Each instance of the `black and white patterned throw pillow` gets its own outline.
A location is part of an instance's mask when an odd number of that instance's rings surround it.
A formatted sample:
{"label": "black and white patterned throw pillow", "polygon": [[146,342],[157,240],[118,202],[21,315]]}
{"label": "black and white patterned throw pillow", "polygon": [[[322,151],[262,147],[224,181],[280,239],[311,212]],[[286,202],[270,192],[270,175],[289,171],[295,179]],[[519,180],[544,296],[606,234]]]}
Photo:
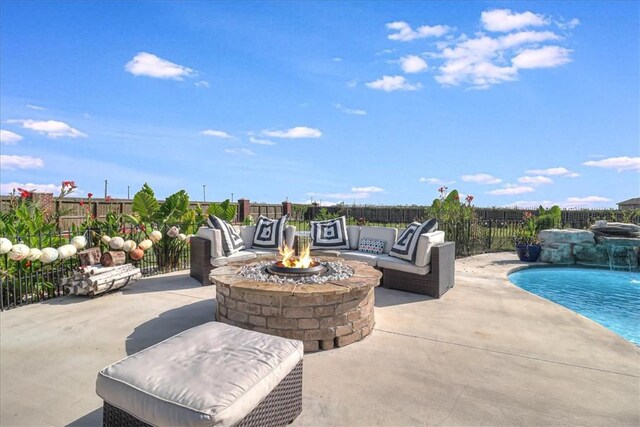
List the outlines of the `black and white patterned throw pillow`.
{"label": "black and white patterned throw pillow", "polygon": [[401,234],[390,250],[389,255],[398,258],[413,262],[416,260],[418,241],[421,234],[432,232],[437,230],[438,224],[436,219],[431,219],[421,224],[417,222],[411,223]]}
{"label": "black and white patterned throw pillow", "polygon": [[349,249],[349,244],[348,235],[346,229],[346,217],[344,216],[335,219],[320,221],[311,221],[311,249]]}
{"label": "black and white patterned throw pillow", "polygon": [[246,248],[239,232],[229,223],[213,215],[209,215],[208,223],[209,227],[217,229],[221,231],[222,239],[222,248],[226,256],[228,256]]}
{"label": "black and white patterned throw pillow", "polygon": [[283,216],[277,220],[273,220],[261,215],[257,222],[253,240],[252,247],[255,247],[269,249],[277,249],[285,243],[284,234],[288,218],[288,214]]}

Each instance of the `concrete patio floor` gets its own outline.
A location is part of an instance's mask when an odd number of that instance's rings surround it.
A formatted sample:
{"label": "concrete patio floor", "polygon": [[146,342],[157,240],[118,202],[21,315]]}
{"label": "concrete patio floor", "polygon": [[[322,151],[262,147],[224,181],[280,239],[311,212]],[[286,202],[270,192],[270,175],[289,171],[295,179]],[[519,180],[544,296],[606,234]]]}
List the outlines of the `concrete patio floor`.
{"label": "concrete patio floor", "polygon": [[[476,256],[456,261],[456,286],[440,300],[382,288],[376,290],[376,326],[370,338],[343,348],[305,355],[303,401],[303,411],[292,426],[450,425],[640,425],[640,350],[605,328],[569,310],[521,290],[507,281],[506,272],[521,264],[509,253]],[[91,300],[79,297],[67,297],[0,313],[0,426],[101,426],[101,401],[95,393],[95,376],[102,367],[189,328],[215,319],[215,287],[201,287],[186,271],[142,280],[118,292]]]}

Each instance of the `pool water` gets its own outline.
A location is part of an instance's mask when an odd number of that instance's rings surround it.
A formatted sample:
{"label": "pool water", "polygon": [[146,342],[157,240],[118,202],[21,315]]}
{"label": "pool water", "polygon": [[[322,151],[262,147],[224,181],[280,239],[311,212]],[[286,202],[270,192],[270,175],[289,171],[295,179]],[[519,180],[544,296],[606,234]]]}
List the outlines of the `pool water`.
{"label": "pool water", "polygon": [[634,272],[623,272],[593,269],[569,268],[532,268],[515,272],[509,275],[510,281],[521,288],[559,304],[595,321],[615,332],[635,344],[640,346],[640,273]]}

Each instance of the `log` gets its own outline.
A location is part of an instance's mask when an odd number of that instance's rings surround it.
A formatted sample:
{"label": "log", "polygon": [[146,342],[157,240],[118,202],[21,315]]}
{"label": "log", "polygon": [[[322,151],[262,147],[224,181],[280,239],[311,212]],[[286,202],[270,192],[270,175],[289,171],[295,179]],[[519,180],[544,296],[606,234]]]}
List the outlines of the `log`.
{"label": "log", "polygon": [[105,283],[109,283],[114,280],[117,280],[140,274],[140,268],[134,268],[121,272],[117,272],[112,274],[98,275],[84,281],[86,283],[90,286],[93,285],[100,285]]}
{"label": "log", "polygon": [[93,265],[99,263],[102,255],[101,251],[99,247],[94,247],[78,252],[79,262],[80,260],[80,266],[83,267]]}
{"label": "log", "polygon": [[125,263],[126,256],[125,252],[121,251],[108,251],[103,254],[100,258],[100,264],[106,267],[122,265]]}
{"label": "log", "polygon": [[89,266],[84,272],[88,275],[84,277],[88,277],[93,275],[100,274],[101,274],[112,271],[118,268],[120,268],[119,266],[105,267],[100,264],[96,264],[96,265]]}
{"label": "log", "polygon": [[124,287],[129,283],[136,280],[141,277],[141,274],[135,274],[137,275],[130,276],[116,280],[113,280],[107,283],[92,286],[90,291],[88,293],[89,296],[93,296],[110,291],[120,289]]}

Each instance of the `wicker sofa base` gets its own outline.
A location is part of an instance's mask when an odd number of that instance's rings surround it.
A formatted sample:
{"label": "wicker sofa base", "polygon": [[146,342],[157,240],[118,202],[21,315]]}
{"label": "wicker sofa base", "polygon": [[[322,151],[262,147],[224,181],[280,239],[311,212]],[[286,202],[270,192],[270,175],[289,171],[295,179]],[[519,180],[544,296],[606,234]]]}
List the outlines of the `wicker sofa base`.
{"label": "wicker sofa base", "polygon": [[197,280],[202,286],[210,285],[209,276],[210,273],[213,268],[211,264],[211,244],[209,240],[194,235],[190,240],[191,251],[190,258],[190,276]]}
{"label": "wicker sofa base", "polygon": [[[271,427],[284,426],[292,422],[302,412],[302,393],[303,361],[301,360],[296,366],[254,409],[234,426],[239,427]],[[145,427],[150,425],[123,410],[116,407],[104,400],[103,411],[103,426],[118,427]]]}
{"label": "wicker sofa base", "polygon": [[442,244],[436,245],[432,248],[431,257],[431,273],[424,275],[414,274],[387,268],[383,268],[383,287],[398,290],[426,295],[435,298],[439,298],[451,288],[455,285],[455,242],[447,242]]}

